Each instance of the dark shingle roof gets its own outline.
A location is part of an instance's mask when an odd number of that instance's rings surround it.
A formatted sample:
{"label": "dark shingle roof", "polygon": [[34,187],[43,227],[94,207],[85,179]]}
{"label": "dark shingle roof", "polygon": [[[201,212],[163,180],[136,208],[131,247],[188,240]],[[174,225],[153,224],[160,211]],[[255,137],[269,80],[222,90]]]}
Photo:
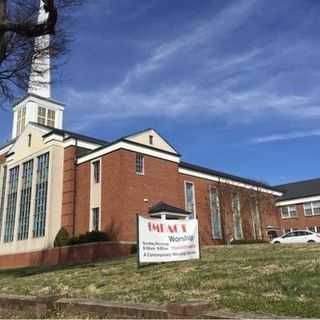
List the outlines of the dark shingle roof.
{"label": "dark shingle roof", "polygon": [[301,181],[275,186],[278,189],[282,190],[285,194],[283,196],[279,198],[279,201],[296,199],[299,198],[310,197],[318,195],[320,195],[320,178],[316,178],[316,179]]}
{"label": "dark shingle roof", "polygon": [[[62,135],[63,135],[65,139],[73,138],[81,140],[88,142],[97,144],[102,146],[106,146],[110,144],[110,142],[104,140],[98,139],[84,135],[77,133],[65,130],[54,128],[42,125],[40,125],[40,126],[50,130],[51,131],[44,135],[44,137],[48,136],[53,133],[55,134]],[[35,124],[39,126],[39,124],[35,123]]]}
{"label": "dark shingle roof", "polygon": [[182,168],[188,169],[219,177],[251,185],[267,189],[282,192],[278,188],[274,187],[262,182],[233,175],[207,168],[192,164],[185,162],[180,162],[179,166]]}
{"label": "dark shingle roof", "polygon": [[164,202],[160,202],[158,203],[149,209],[149,213],[158,213],[163,212],[178,213],[183,214],[190,215],[191,213],[183,209],[172,206]]}

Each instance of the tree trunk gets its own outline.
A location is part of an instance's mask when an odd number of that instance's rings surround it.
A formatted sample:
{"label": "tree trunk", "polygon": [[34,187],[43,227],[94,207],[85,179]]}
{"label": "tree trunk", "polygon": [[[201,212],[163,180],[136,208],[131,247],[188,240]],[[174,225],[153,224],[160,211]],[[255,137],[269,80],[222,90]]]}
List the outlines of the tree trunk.
{"label": "tree trunk", "polygon": [[[4,60],[5,56],[6,49],[5,46],[5,33],[3,32],[1,33],[0,31],[0,65],[3,60]],[[6,14],[6,4],[7,0],[0,0],[0,24],[5,22]]]}

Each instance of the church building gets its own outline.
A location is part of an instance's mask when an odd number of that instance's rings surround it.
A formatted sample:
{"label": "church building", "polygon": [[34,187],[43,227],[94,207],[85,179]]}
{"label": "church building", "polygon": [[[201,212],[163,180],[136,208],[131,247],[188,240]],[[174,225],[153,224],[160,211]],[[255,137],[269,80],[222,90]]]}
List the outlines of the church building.
{"label": "church building", "polygon": [[[174,219],[197,218],[199,222],[200,240],[203,245],[228,243],[233,240],[250,239],[269,239],[269,235],[278,231],[280,218],[275,205],[277,198],[284,194],[279,189],[263,183],[203,167],[183,161],[180,152],[154,129],[149,128],[118,139],[114,141],[102,140],[65,130],[63,125],[64,105],[51,97],[50,86],[50,75],[48,70],[43,76],[49,85],[36,85],[32,80],[27,95],[13,105],[12,138],[0,147],[0,256],[42,251],[53,247],[55,239],[61,227],[65,229],[71,237],[94,231],[106,232],[115,241],[136,242],[136,215],[140,214],[148,217]],[[48,58],[43,63],[49,70],[50,62]],[[31,75],[31,79],[37,75]]]}

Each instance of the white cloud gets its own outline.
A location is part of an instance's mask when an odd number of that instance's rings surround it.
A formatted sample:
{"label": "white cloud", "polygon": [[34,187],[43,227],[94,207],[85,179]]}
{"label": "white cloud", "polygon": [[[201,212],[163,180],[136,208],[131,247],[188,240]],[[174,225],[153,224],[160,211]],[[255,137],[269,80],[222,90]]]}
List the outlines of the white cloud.
{"label": "white cloud", "polygon": [[316,130],[303,131],[299,131],[281,134],[275,134],[269,135],[253,138],[250,142],[250,143],[257,144],[266,143],[277,142],[301,138],[310,137],[320,136],[320,130],[316,128]]}
{"label": "white cloud", "polygon": [[[267,42],[264,47],[246,47],[239,54],[234,52],[222,55],[207,55],[205,60],[198,57],[202,45],[211,49],[225,36],[234,32],[245,22],[255,10],[260,1],[251,0],[233,2],[210,20],[201,23],[184,32],[179,38],[160,44],[152,50],[147,58],[128,70],[118,85],[103,90],[89,89],[81,92],[69,87],[65,90],[64,99],[70,107],[76,108],[86,122],[85,126],[90,126],[98,121],[108,121],[116,118],[149,117],[159,116],[171,118],[180,117],[193,119],[223,117],[229,122],[248,122],[258,117],[269,116],[267,117],[282,116],[294,119],[313,119],[320,118],[319,96],[318,89],[310,93],[303,94],[292,91],[282,92],[279,88],[279,74],[282,72],[272,73],[273,68],[281,68],[283,60],[293,57],[295,53],[304,51],[308,46],[308,42],[293,42],[284,43],[282,38],[277,40],[273,43]],[[170,81],[170,76],[155,84],[154,76],[159,71],[172,72],[170,62],[175,61],[187,50],[190,54],[191,61],[197,60],[198,68],[192,70],[175,82]],[[182,65],[188,70],[188,61],[181,61]],[[147,88],[151,82],[153,89]],[[259,70],[263,70],[262,74],[258,76]],[[138,82],[140,88],[135,87]],[[265,74],[266,70],[270,73]]]}

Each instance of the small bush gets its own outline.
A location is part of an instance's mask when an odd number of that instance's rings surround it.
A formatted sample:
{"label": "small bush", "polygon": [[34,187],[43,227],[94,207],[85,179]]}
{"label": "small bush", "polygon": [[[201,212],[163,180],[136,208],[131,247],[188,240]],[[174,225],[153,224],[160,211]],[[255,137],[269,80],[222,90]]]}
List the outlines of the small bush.
{"label": "small bush", "polygon": [[59,230],[59,231],[54,241],[54,247],[60,247],[69,245],[70,238],[67,230],[63,227]]}
{"label": "small bush", "polygon": [[74,237],[69,240],[69,245],[75,245],[93,242],[107,241],[111,241],[111,240],[108,234],[104,232],[96,231],[91,231],[93,232],[88,232],[85,234],[77,236],[79,237]]}
{"label": "small bush", "polygon": [[264,244],[269,243],[269,241],[263,240],[255,240],[251,239],[253,240],[232,240],[231,243],[233,245],[250,244]]}
{"label": "small bush", "polygon": [[136,254],[137,252],[137,244],[133,244],[131,248],[131,254]]}

